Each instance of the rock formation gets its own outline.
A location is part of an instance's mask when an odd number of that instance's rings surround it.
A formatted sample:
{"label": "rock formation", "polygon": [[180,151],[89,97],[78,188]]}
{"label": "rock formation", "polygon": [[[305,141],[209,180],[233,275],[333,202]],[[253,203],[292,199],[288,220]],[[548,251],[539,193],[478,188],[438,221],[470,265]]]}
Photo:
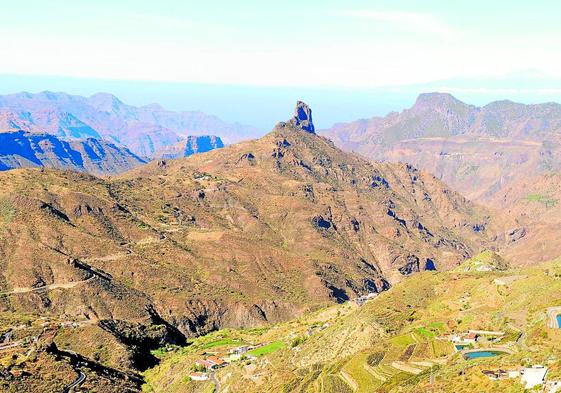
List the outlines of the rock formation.
{"label": "rock formation", "polygon": [[315,128],[312,119],[312,111],[308,105],[301,101],[298,101],[296,105],[295,110],[294,116],[289,122],[292,126],[298,127],[306,131],[311,133],[315,133]]}

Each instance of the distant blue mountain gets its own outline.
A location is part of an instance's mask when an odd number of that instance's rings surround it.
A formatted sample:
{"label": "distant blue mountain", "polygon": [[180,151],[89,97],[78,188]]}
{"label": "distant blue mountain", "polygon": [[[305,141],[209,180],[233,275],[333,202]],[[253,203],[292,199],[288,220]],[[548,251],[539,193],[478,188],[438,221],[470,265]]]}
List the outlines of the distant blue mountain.
{"label": "distant blue mountain", "polygon": [[198,111],[188,111],[176,112],[167,110],[157,104],[144,105],[139,107],[126,104],[112,94],[98,93],[86,97],[59,92],[44,91],[36,94],[25,92],[0,96],[0,117],[10,117],[12,122],[26,124],[28,128],[33,128],[42,132],[65,138],[103,138],[114,141],[129,148],[134,153],[143,157],[150,157],[159,149],[173,145],[188,136],[218,135],[229,144],[257,137],[261,134],[253,127],[224,122],[217,117]]}
{"label": "distant blue mountain", "polygon": [[0,133],[0,170],[5,170],[26,167],[44,167],[82,171],[98,175],[116,174],[145,163],[145,161],[125,148],[106,141],[92,138],[80,140],[64,140],[54,135],[30,133],[25,131]]}

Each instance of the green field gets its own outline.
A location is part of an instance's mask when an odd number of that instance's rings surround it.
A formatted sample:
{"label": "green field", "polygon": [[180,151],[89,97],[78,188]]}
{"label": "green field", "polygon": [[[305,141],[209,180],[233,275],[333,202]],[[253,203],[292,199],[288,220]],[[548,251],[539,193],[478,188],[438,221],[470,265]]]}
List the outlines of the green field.
{"label": "green field", "polygon": [[547,207],[552,207],[557,205],[559,199],[555,199],[545,195],[539,194],[530,194],[528,195],[527,195],[526,199],[531,202],[538,202],[543,204]]}
{"label": "green field", "polygon": [[[203,392],[209,385],[186,383],[174,379],[177,374],[187,372],[198,357],[203,356],[205,349],[245,343],[269,343],[248,353],[260,359],[246,359],[223,368],[217,373],[223,387],[235,391],[256,393],[267,392],[294,392],[329,393],[353,391],[360,392],[395,392],[414,393],[426,391],[468,393],[478,392],[517,393],[525,391],[518,378],[491,382],[481,371],[485,369],[507,369],[536,364],[547,364],[551,379],[561,377],[561,329],[547,329],[546,308],[561,305],[561,259],[538,266],[497,271],[467,273],[463,271],[421,273],[408,278],[361,307],[346,304],[329,307],[285,323],[280,323],[261,330],[235,330],[219,331],[194,340],[193,345],[165,355],[160,365],[144,374],[151,387],[166,386],[169,392]],[[467,362],[455,351],[451,342],[438,337],[448,333],[463,332],[470,329],[505,331],[505,336],[497,343],[482,339],[474,347],[503,346],[513,352],[499,357]],[[519,277],[507,286],[496,287],[495,279],[511,275]],[[325,325],[330,326],[306,336],[310,328]],[[479,259],[494,259],[494,255],[483,253]],[[286,350],[286,343],[295,343]]]}
{"label": "green field", "polygon": [[426,338],[431,339],[435,337],[435,333],[423,327],[417,329],[417,332]]}
{"label": "green field", "polygon": [[258,357],[260,357],[277,351],[285,347],[287,345],[282,341],[276,341],[255,349],[248,352],[248,354]]}

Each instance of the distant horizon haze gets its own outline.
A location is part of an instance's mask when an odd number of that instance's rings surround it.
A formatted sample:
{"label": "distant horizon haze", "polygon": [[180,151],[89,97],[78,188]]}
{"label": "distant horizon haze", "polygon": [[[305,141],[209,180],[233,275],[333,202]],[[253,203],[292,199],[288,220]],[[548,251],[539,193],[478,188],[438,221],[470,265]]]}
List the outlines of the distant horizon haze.
{"label": "distant horizon haze", "polygon": [[450,93],[466,103],[481,106],[493,101],[506,99],[527,104],[550,102],[561,102],[561,80],[530,70],[495,78],[488,77],[447,80],[418,85],[387,86],[376,88],[358,88],[291,86],[281,87],[183,83],[175,82],[115,80],[55,76],[0,74],[0,94],[13,94],[25,91],[32,93],[44,91],[64,92],[70,94],[88,96],[101,92],[113,94],[126,103],[138,106],[156,103],[169,110],[178,111],[200,111],[217,116],[226,121],[255,126],[267,133],[292,108],[296,100],[303,100],[311,106],[314,112],[314,120],[318,129],[328,128],[337,123],[378,116],[383,116],[392,111],[400,112],[413,104],[419,94],[430,92]]}

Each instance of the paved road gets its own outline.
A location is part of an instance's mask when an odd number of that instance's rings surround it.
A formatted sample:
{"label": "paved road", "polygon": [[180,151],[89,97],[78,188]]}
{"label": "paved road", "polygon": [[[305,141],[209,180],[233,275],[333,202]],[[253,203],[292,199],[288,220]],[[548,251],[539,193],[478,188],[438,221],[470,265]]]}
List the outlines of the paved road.
{"label": "paved road", "polygon": [[63,393],[68,393],[73,392],[75,388],[79,386],[85,381],[86,377],[85,373],[81,372],[83,371],[78,371],[78,376],[75,381],[74,381],[70,384],[64,388]]}
{"label": "paved road", "polygon": [[557,315],[561,313],[561,307],[552,307],[547,309],[548,320],[548,324],[549,328],[554,328],[552,329],[559,328],[559,326],[557,320]]}
{"label": "paved road", "polygon": [[45,290],[64,289],[70,289],[82,284],[86,283],[90,281],[95,278],[95,275],[85,280],[73,282],[65,283],[58,283],[46,285],[41,287],[15,288],[11,291],[5,292],[1,292],[0,295],[20,294],[33,292]]}
{"label": "paved road", "polygon": [[209,375],[210,379],[214,382],[215,386],[215,393],[219,393],[220,391],[220,383],[216,377],[216,373],[215,372],[211,372]]}

